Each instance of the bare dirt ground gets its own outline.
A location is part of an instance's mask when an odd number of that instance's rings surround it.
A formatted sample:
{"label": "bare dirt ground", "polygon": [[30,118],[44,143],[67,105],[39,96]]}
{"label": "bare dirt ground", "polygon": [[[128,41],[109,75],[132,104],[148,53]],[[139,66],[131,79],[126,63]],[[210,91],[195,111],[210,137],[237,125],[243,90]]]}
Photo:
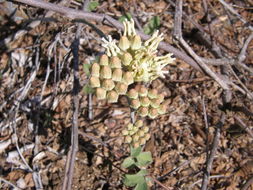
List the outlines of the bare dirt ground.
{"label": "bare dirt ground", "polygon": [[[123,160],[129,153],[121,134],[122,129],[130,122],[130,111],[126,98],[122,96],[117,104],[110,104],[85,94],[83,89],[88,79],[83,65],[88,64],[105,50],[101,45],[101,38],[90,24],[94,25],[106,35],[112,35],[115,39],[119,39],[119,29],[94,19],[87,19],[89,24],[73,22],[71,16],[55,13],[48,10],[19,3],[15,1],[0,1],[0,115],[0,189],[13,189],[14,184],[17,189],[39,189],[35,179],[41,182],[44,189],[61,189],[64,179],[68,153],[72,143],[71,139],[74,112],[76,107],[75,98],[79,101],[78,117],[78,141],[79,145],[74,166],[72,189],[101,190],[127,189],[122,182],[123,171],[119,169]],[[203,177],[206,173],[206,163],[212,159],[208,188],[214,190],[253,190],[253,44],[252,24],[253,20],[253,0],[238,1],[234,0],[218,1],[183,0],[182,37],[201,60],[196,59],[180,41],[173,37],[176,10],[173,1],[165,0],[145,0],[141,1],[133,0],[122,1],[118,0],[99,1],[98,6],[91,13],[105,14],[117,19],[129,12],[136,21],[137,30],[143,30],[154,16],[159,16],[160,24],[155,28],[164,33],[164,41],[192,58],[197,63],[201,62],[219,77],[218,81],[202,66],[200,71],[193,67],[185,60],[177,57],[175,64],[165,67],[171,73],[164,79],[157,79],[150,85],[165,93],[168,104],[167,113],[153,120],[144,119],[145,124],[151,128],[151,138],[145,146],[145,151],[151,151],[154,160],[149,169],[150,174],[162,183],[164,188],[156,183],[150,189],[201,189]],[[73,55],[71,50],[78,26],[80,28],[79,65],[78,71],[80,84],[77,96],[73,92],[74,77],[73,72]],[[76,10],[82,10],[83,4],[81,0],[71,1],[49,1]],[[230,88],[226,89],[219,84],[221,80]],[[164,54],[166,50],[161,48],[158,54]],[[92,120],[88,115],[92,113]]]}

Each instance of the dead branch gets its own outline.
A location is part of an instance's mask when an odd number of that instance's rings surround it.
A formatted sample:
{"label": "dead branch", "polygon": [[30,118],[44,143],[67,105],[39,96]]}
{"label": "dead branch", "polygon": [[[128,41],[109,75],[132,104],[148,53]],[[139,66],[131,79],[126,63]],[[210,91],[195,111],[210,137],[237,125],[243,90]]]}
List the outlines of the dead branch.
{"label": "dead branch", "polygon": [[[69,8],[51,3],[46,2],[41,0],[12,0],[12,1],[17,2],[24,3],[24,4],[32,6],[41,8],[59,13],[73,20],[76,19],[80,19],[93,20],[99,22],[103,22],[103,23],[108,25],[113,26],[120,30],[123,30],[123,24],[109,16],[105,14],[101,14],[82,11]],[[173,53],[177,58],[181,59],[191,66],[199,71],[203,71],[202,70],[196,62],[190,57],[181,51],[166,43],[162,42],[161,42],[159,46],[159,48],[166,51],[167,52]],[[150,38],[150,36],[143,33],[139,31],[136,32],[141,36],[141,38],[145,40]]]}

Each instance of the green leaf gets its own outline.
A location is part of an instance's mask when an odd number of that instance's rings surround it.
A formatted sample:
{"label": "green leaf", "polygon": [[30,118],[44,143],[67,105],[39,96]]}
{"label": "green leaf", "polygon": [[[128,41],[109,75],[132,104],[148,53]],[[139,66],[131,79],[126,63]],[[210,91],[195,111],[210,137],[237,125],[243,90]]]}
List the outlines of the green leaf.
{"label": "green leaf", "polygon": [[97,1],[90,1],[88,8],[89,11],[94,11],[97,7],[98,5],[99,7],[99,2]]}
{"label": "green leaf", "polygon": [[126,158],[123,162],[122,165],[123,168],[128,168],[135,164],[135,162],[133,158],[131,157]]}
{"label": "green leaf", "polygon": [[142,169],[135,175],[144,176],[148,174],[148,173],[146,169]]}
{"label": "green leaf", "polygon": [[133,156],[133,158],[138,156],[141,152],[141,147],[134,148],[132,147],[129,149],[131,149],[131,153],[130,154],[132,158]]}
{"label": "green leaf", "polygon": [[90,70],[91,64],[83,64],[83,69],[86,75],[89,76],[90,74]]}
{"label": "green leaf", "polygon": [[83,87],[83,90],[86,95],[94,92],[94,89],[89,86],[91,85],[87,84]]}
{"label": "green leaf", "polygon": [[140,167],[146,166],[153,162],[151,152],[142,152],[136,157],[137,161],[136,165]]}
{"label": "green leaf", "polygon": [[155,32],[155,30],[159,29],[160,25],[161,25],[160,21],[160,17],[159,16],[156,16],[152,17],[149,21],[144,27],[144,32],[145,34],[149,34],[149,35]]}
{"label": "green leaf", "polygon": [[134,190],[148,190],[148,186],[146,182],[142,183],[138,183]]}
{"label": "green leaf", "polygon": [[136,186],[136,185],[141,183],[145,183],[145,179],[143,175],[134,174],[132,175],[129,174],[125,175],[125,177],[123,183],[127,186],[132,187]]}
{"label": "green leaf", "polygon": [[126,20],[131,21],[129,20],[133,17],[132,16],[128,11],[127,13],[121,16],[118,20],[119,20],[122,24],[124,20]]}

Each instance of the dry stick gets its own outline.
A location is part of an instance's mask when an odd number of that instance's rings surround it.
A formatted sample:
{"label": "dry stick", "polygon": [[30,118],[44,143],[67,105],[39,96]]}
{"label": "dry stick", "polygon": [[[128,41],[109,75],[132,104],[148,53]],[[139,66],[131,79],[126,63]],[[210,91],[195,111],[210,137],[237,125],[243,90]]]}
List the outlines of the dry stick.
{"label": "dry stick", "polygon": [[212,144],[212,148],[210,152],[210,154],[207,160],[206,167],[206,171],[205,169],[203,179],[202,181],[201,190],[206,190],[207,188],[208,183],[210,175],[210,174],[212,167],[213,160],[218,148],[220,137],[220,132],[223,125],[225,121],[225,114],[222,114],[221,120],[220,121],[216,126],[215,134],[214,139]]}
{"label": "dry stick", "polygon": [[244,129],[251,137],[252,139],[253,137],[253,133],[249,127],[247,126],[246,125],[238,116],[234,116],[235,119],[238,125]]}
{"label": "dry stick", "polygon": [[[243,17],[239,14],[238,14],[236,10],[223,0],[219,0],[220,3],[229,10],[232,14],[236,15],[239,19],[240,20],[246,25],[246,24],[250,24],[246,21],[245,21]],[[253,27],[250,25],[247,27],[252,31],[253,31]]]}
{"label": "dry stick", "polygon": [[[0,181],[1,181],[9,185],[10,186],[11,186],[15,189],[19,190],[23,190],[12,183],[0,177]],[[1,186],[2,186],[2,185],[1,184]]]}
{"label": "dry stick", "polygon": [[[27,29],[22,29],[17,32],[16,33],[11,35],[4,39],[5,40],[0,41],[0,46],[3,46],[8,44],[15,39],[16,39],[22,36],[27,33],[29,28],[34,28],[38,26],[41,22],[41,20],[37,20],[32,22],[25,28]],[[45,15],[45,17],[50,17],[55,13],[52,11],[48,11]],[[63,5],[67,3],[69,1],[67,0],[62,0],[59,4],[59,5]]]}
{"label": "dry stick", "polygon": [[249,188],[251,185],[252,183],[253,185],[253,175],[252,178],[251,176],[243,186],[241,189],[242,190],[249,190]]}
{"label": "dry stick", "polygon": [[178,0],[176,4],[176,6],[175,21],[174,33],[173,34],[174,36],[180,43],[185,49],[196,61],[205,72],[211,77],[225,90],[229,90],[229,88],[228,84],[214,73],[202,60],[192,49],[183,38],[182,35],[181,27],[182,25],[182,0]]}
{"label": "dry stick", "polygon": [[[115,26],[118,30],[123,30],[123,25],[118,21],[107,15],[103,14],[93,13],[89,12],[85,12],[57,5],[40,0],[11,0],[17,2],[18,2],[37,7],[53,11],[61,14],[71,19],[83,19],[92,20],[105,23],[106,24],[111,26]],[[193,67],[199,71],[203,71],[195,61],[190,57],[181,51],[164,42],[160,42],[159,48],[172,53],[177,57]],[[150,36],[138,31],[137,32],[141,37],[141,38],[145,40],[149,38],[150,38]]]}
{"label": "dry stick", "polygon": [[[206,160],[209,160],[209,144],[208,139],[209,127],[208,123],[206,109],[204,96],[202,99],[202,106],[204,117],[205,128],[206,134]],[[208,185],[209,176],[208,174],[207,177],[206,182]],[[203,185],[204,181],[205,179],[204,180],[205,176],[205,173],[203,176],[202,187]]]}

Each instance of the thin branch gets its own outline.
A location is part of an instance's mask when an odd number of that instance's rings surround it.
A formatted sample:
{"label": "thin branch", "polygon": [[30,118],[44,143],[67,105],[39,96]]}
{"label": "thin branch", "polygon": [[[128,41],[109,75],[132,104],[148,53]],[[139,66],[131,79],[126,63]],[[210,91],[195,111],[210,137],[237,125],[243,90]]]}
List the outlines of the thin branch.
{"label": "thin branch", "polygon": [[7,184],[15,189],[19,190],[23,190],[12,183],[6,180],[1,177],[0,176],[0,181],[1,181]]}
{"label": "thin branch", "polygon": [[204,172],[203,180],[202,181],[201,190],[206,190],[209,180],[210,174],[212,167],[213,162],[215,154],[216,154],[218,148],[220,137],[220,132],[223,125],[225,121],[225,114],[223,114],[221,118],[221,120],[217,125],[216,127],[214,139],[212,145],[212,149],[211,149],[209,157],[207,159],[206,168]]}
{"label": "thin branch", "polygon": [[[25,3],[24,4],[45,9],[59,13],[73,20],[74,19],[84,19],[98,21],[108,25],[113,26],[120,30],[123,30],[123,24],[109,16],[105,14],[101,14],[82,11],[69,8],[51,3],[40,0],[11,0],[15,2]],[[167,52],[173,53],[177,58],[181,59],[191,66],[199,71],[203,71],[202,70],[194,60],[190,57],[181,51],[164,42],[159,43],[159,48],[166,51]],[[150,38],[150,36],[143,33],[139,31],[136,32],[140,35],[142,39],[146,40]]]}

